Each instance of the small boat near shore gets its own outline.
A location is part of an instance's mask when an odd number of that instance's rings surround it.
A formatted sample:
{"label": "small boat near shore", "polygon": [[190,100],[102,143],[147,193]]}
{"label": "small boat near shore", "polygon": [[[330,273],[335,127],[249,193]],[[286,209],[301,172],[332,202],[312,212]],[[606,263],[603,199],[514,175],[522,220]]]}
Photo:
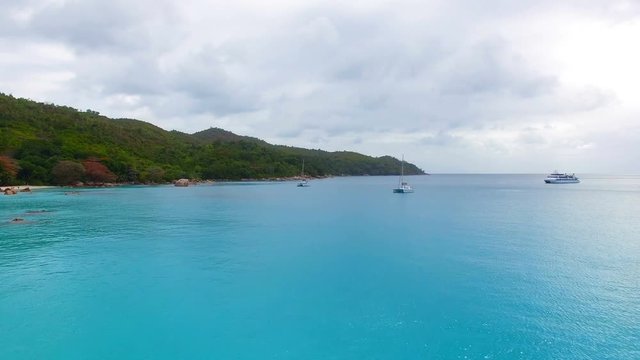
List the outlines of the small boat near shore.
{"label": "small boat near shore", "polygon": [[297,183],[297,187],[308,187],[310,186],[307,180],[304,175],[304,160],[303,158],[302,164],[302,168],[300,178],[301,176],[301,180]]}
{"label": "small boat near shore", "polygon": [[578,179],[575,175],[576,174],[559,173],[558,171],[554,171],[554,172],[548,175],[544,180],[545,183],[550,184],[563,184],[580,183],[579,177]]}

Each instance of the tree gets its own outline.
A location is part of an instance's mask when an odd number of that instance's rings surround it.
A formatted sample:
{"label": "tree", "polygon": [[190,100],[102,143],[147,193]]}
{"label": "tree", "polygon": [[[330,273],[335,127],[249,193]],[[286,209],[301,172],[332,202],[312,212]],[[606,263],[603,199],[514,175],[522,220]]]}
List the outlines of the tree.
{"label": "tree", "polygon": [[97,159],[92,158],[84,161],[82,165],[84,166],[86,176],[89,181],[97,183],[106,183],[115,182],[117,177],[103,164]]}
{"label": "tree", "polygon": [[85,175],[85,169],[82,164],[72,161],[64,160],[59,162],[52,168],[52,175],[55,183],[62,185],[69,185],[74,184],[83,180]]}
{"label": "tree", "polygon": [[165,172],[162,168],[158,167],[151,167],[146,170],[146,181],[152,183],[160,183],[164,181],[165,173]]}
{"label": "tree", "polygon": [[39,164],[34,163],[26,159],[21,159],[19,163],[20,169],[17,175],[17,179],[21,182],[28,184],[35,185],[41,185],[46,182],[50,181],[50,171],[44,167]]}
{"label": "tree", "polygon": [[17,163],[14,159],[3,154],[0,158],[0,184],[11,185],[15,183],[16,176],[19,170]]}

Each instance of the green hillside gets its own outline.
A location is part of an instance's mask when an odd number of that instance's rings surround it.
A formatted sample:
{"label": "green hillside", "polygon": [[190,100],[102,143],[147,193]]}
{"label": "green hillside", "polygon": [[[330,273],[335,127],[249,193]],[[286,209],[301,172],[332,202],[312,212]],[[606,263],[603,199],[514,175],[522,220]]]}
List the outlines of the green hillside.
{"label": "green hillside", "polygon": [[[305,174],[312,176],[351,175],[390,175],[399,173],[400,163],[397,159],[387,156],[376,158],[352,152],[329,152],[269,144],[257,138],[240,136],[224,130],[213,128],[192,134],[164,130],[146,122],[129,119],[110,119],[90,110],[81,111],[68,107],[41,103],[0,94],[0,184],[52,184],[78,181],[101,182],[163,182],[181,178],[217,179],[272,178],[299,175],[301,162],[305,160]],[[424,174],[422,170],[411,164],[405,164],[405,174]]]}

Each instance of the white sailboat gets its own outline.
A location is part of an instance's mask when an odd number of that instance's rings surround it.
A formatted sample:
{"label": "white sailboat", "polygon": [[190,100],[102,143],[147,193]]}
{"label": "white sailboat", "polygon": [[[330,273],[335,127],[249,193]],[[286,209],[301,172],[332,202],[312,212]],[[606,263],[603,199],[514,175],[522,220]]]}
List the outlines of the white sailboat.
{"label": "white sailboat", "polygon": [[302,164],[301,177],[301,181],[298,182],[297,187],[307,187],[310,185],[304,176],[304,160],[303,158]]}
{"label": "white sailboat", "polygon": [[402,156],[401,169],[401,175],[400,175],[398,187],[397,187],[393,189],[393,193],[410,193],[414,192],[413,188],[406,182],[405,182],[403,178],[404,174],[404,155]]}

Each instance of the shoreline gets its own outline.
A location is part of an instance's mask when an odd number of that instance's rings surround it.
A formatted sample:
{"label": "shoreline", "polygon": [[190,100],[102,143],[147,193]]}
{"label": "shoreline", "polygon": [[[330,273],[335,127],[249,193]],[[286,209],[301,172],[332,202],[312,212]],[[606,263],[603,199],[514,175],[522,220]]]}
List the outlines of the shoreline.
{"label": "shoreline", "polygon": [[48,185],[40,185],[36,186],[30,185],[10,185],[4,186],[0,185],[0,192],[4,192],[4,190],[9,189],[15,190],[20,192],[25,190],[30,191],[50,188],[54,188],[58,186]]}
{"label": "shoreline", "polygon": [[[94,188],[128,186],[146,186],[169,185],[173,185],[179,180],[175,180],[171,182],[153,183],[85,183],[78,185],[68,185],[64,186],[56,185],[0,185],[0,193],[8,189],[14,190],[18,192],[25,192],[36,190],[58,188],[63,189],[67,188],[71,189]],[[238,182],[289,182],[298,181],[304,179],[324,179],[333,177],[335,176],[320,176],[316,177],[308,176],[294,176],[292,177],[262,178],[223,179],[207,180],[198,180],[186,179],[189,181],[189,185],[208,184]]]}

